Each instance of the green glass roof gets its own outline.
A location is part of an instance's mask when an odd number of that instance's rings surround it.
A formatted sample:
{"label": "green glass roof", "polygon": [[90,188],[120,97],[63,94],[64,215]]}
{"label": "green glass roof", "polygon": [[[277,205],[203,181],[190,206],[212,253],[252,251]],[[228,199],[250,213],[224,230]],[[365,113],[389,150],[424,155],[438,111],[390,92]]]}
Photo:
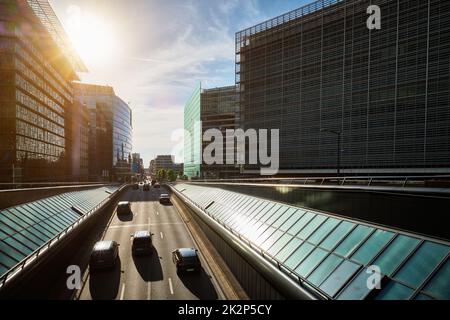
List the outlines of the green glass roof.
{"label": "green glass roof", "polygon": [[70,192],[33,202],[5,209],[0,211],[0,277],[30,255],[35,251],[50,241],[63,231],[92,210],[113,193],[119,189],[116,185],[75,192]]}
{"label": "green glass roof", "polygon": [[[215,220],[225,225],[251,244],[251,246],[264,252],[264,256],[280,265],[282,270],[297,280],[307,283],[322,296],[331,299],[349,299],[354,300],[374,298],[379,299],[450,299],[450,244],[445,242],[365,223],[354,221],[315,210],[291,206],[214,187],[186,184],[179,184],[174,187]],[[371,289],[366,285],[370,276],[368,266],[379,266],[383,279],[381,289]]]}

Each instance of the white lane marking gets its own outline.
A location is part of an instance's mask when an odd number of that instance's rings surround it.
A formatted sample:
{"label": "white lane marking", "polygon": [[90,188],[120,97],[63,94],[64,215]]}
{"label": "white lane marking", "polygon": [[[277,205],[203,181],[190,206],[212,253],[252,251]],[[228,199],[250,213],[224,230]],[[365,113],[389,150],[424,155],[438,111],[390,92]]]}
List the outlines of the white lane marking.
{"label": "white lane marking", "polygon": [[147,300],[151,300],[151,282],[148,282],[147,289]]}
{"label": "white lane marking", "polygon": [[157,211],[156,214],[159,215],[159,211]]}
{"label": "white lane marking", "polygon": [[169,283],[169,288],[172,295],[174,295],[173,287],[172,283],[172,279],[170,278],[168,279]]}
{"label": "white lane marking", "polygon": [[123,283],[122,286],[120,298],[120,300],[124,300],[125,288],[125,283]]}
{"label": "white lane marking", "polygon": [[165,239],[164,238],[163,232],[160,232],[161,239]]}

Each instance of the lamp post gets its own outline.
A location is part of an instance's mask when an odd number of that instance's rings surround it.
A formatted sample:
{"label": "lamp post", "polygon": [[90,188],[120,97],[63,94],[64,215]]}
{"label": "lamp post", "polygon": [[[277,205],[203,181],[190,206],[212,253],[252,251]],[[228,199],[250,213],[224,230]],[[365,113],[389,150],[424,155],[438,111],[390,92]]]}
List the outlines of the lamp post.
{"label": "lamp post", "polygon": [[326,129],[321,129],[321,132],[326,132],[331,133],[337,135],[338,142],[337,145],[337,173],[338,177],[340,174],[341,168],[341,137],[342,133],[343,132],[334,130]]}

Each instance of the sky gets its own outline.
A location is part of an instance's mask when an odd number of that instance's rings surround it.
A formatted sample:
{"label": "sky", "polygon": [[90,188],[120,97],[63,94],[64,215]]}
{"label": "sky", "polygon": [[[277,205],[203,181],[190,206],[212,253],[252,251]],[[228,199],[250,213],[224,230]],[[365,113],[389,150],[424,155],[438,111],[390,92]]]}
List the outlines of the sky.
{"label": "sky", "polygon": [[49,0],[78,52],[89,69],[89,73],[80,74],[82,82],[113,86],[116,94],[129,104],[133,111],[133,152],[140,153],[146,167],[155,156],[161,154],[175,154],[177,162],[183,162],[182,155],[178,151],[182,142],[183,117],[184,105],[199,82],[206,88],[233,85],[235,81],[235,33],[241,30],[302,6],[312,1],[302,0],[142,0]]}

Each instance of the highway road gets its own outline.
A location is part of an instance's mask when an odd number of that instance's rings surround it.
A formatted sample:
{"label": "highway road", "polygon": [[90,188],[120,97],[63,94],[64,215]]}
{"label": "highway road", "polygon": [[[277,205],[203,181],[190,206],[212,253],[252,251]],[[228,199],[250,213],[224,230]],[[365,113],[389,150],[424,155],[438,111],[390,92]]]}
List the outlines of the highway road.
{"label": "highway road", "polygon": [[[99,299],[104,300],[174,300],[223,299],[218,295],[217,281],[212,276],[208,266],[200,253],[203,269],[200,274],[193,274],[177,275],[176,269],[172,261],[171,253],[174,249],[182,247],[196,247],[195,243],[177,211],[173,206],[160,204],[158,200],[161,193],[166,193],[165,189],[154,189],[144,192],[141,185],[139,190],[129,190],[122,196],[121,201],[131,201],[133,215],[119,217],[115,213],[103,236],[103,240],[114,240],[120,244],[119,250],[120,262],[114,270],[90,273],[88,268],[84,277],[84,286],[77,296],[81,300]],[[153,233],[154,253],[151,257],[133,257],[131,253],[131,235],[140,230],[149,230]]]}

